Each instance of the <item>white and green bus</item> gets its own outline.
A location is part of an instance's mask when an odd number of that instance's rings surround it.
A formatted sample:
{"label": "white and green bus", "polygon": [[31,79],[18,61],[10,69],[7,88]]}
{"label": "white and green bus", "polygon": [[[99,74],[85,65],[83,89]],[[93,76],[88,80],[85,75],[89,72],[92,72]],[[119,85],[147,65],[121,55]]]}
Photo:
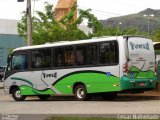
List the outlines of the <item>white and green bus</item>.
{"label": "white and green bus", "polygon": [[156,89],[160,91],[160,42],[154,42],[153,45],[154,45],[155,55],[157,67],[156,66],[157,75],[157,79],[159,82],[157,87],[158,88]]}
{"label": "white and green bus", "polygon": [[140,92],[152,89],[156,87],[157,82],[155,76],[155,57],[153,45],[152,40],[144,37],[136,36],[117,36],[115,37],[109,37],[95,38],[88,40],[57,42],[58,43],[40,45],[23,47],[15,49],[8,59],[8,63],[7,68],[5,73],[4,90],[6,94],[11,94],[16,101],[20,101],[24,100],[28,96],[38,96],[42,100],[47,100],[48,97],[52,95],[74,95],[77,100],[84,100],[88,99],[90,95],[98,94],[103,96],[105,98],[112,99],[116,97],[117,93],[122,92]]}

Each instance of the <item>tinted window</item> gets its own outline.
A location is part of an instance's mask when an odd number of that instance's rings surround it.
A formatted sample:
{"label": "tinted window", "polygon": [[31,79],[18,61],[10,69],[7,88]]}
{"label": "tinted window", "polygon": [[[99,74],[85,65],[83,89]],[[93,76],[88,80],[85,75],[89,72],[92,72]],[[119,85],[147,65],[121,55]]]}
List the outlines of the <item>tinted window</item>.
{"label": "tinted window", "polygon": [[118,62],[118,46],[117,42],[107,42],[105,43],[101,43],[99,49],[99,63],[102,64],[117,64]]}
{"label": "tinted window", "polygon": [[74,53],[73,49],[74,51],[73,47],[66,47],[64,52],[65,60],[65,66],[73,66],[74,64]]}
{"label": "tinted window", "polygon": [[58,48],[54,49],[55,51],[55,57],[54,66],[59,67],[60,67],[64,66],[64,49],[62,48]]}
{"label": "tinted window", "polygon": [[118,64],[117,63],[119,62],[119,58],[118,47],[118,43],[116,42],[111,42],[110,45],[110,60],[111,58],[110,63]]}
{"label": "tinted window", "polygon": [[92,45],[88,45],[87,50],[87,64],[90,65],[96,65],[97,61],[97,45],[96,44],[94,45],[90,44]]}
{"label": "tinted window", "polygon": [[10,69],[15,70],[24,70],[28,68],[28,55],[26,54],[21,54],[17,55],[13,55],[12,60],[12,66],[11,64],[12,68]]}
{"label": "tinted window", "polygon": [[86,63],[86,48],[88,47],[84,46],[77,46],[76,49],[76,54],[75,59],[76,65],[85,65]]}
{"label": "tinted window", "polygon": [[32,68],[46,68],[51,67],[51,49],[42,49],[40,50],[36,50],[32,51]]}

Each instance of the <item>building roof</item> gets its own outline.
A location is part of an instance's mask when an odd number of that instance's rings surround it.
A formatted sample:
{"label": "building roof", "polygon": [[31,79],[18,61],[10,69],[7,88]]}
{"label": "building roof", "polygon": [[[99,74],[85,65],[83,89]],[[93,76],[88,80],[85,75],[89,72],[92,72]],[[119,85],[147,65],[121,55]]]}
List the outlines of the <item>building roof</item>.
{"label": "building roof", "polygon": [[57,4],[55,9],[60,8],[70,8],[75,0],[59,0]]}

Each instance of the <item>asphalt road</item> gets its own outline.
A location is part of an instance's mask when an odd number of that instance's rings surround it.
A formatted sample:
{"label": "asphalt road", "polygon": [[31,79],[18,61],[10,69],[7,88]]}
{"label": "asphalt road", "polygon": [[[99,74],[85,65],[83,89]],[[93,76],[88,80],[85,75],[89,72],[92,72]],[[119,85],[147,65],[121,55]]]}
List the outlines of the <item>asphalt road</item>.
{"label": "asphalt road", "polygon": [[25,100],[26,101],[21,102],[17,102],[13,100],[11,96],[5,95],[4,94],[3,89],[0,89],[0,114],[4,114],[8,113],[13,114],[127,114],[125,113],[132,114],[160,114],[160,97],[156,97],[128,96],[118,96],[117,100],[111,101],[104,101],[100,98],[94,98],[90,101],[77,101],[72,97],[50,97],[48,101],[41,101],[36,97],[30,97]]}

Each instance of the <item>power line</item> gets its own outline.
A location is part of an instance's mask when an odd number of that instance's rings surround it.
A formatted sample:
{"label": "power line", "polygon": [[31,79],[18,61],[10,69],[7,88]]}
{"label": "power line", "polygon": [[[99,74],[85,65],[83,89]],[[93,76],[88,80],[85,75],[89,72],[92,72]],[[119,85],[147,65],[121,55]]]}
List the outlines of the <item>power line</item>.
{"label": "power line", "polygon": [[[110,17],[114,17],[115,15],[108,14],[96,12],[97,11],[93,12],[96,14],[105,16]],[[116,14],[116,16],[117,16],[117,15]]]}
{"label": "power line", "polygon": [[90,10],[95,11],[103,13],[112,15],[121,16],[121,14],[110,12],[100,10],[91,8],[87,8],[82,6],[78,6],[78,8],[79,8],[92,9]]}

